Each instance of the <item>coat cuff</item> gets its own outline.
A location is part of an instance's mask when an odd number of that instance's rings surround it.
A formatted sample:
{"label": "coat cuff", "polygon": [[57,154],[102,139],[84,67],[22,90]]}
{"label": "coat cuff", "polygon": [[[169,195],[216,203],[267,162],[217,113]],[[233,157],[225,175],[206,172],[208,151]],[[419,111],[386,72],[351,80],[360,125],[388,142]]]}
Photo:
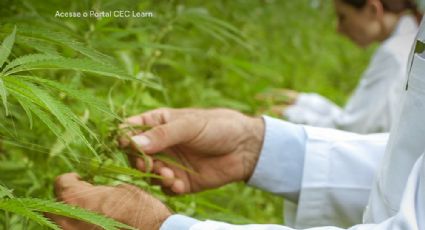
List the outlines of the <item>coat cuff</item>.
{"label": "coat cuff", "polygon": [[175,214],[166,219],[164,223],[161,225],[160,230],[188,230],[194,225],[197,223],[201,222],[200,221],[193,218],[188,217],[183,215]]}
{"label": "coat cuff", "polygon": [[265,135],[263,145],[260,156],[253,174],[248,182],[249,185],[283,196],[288,199],[295,202],[298,200],[301,184],[304,162],[306,135],[303,127],[299,125],[294,124],[266,116],[263,116],[265,124]]}

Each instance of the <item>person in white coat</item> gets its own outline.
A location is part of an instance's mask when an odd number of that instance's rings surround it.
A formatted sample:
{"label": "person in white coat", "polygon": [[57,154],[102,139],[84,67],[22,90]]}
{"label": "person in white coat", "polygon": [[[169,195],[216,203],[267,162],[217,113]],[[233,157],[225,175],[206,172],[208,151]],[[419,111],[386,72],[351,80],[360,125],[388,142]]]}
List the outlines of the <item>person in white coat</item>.
{"label": "person in white coat", "polygon": [[338,17],[338,32],[350,38],[353,42],[361,47],[365,47],[376,42],[380,42],[380,46],[376,50],[367,68],[364,72],[355,90],[344,107],[340,107],[327,98],[315,93],[297,93],[293,91],[279,91],[275,97],[289,96],[289,105],[276,105],[271,108],[276,114],[280,114],[289,121],[296,123],[322,127],[329,127],[359,133],[369,133],[388,132],[397,111],[397,103],[402,91],[402,82],[405,77],[409,51],[417,31],[418,22],[413,12],[417,14],[416,6],[412,0],[403,1],[385,0],[334,0],[336,13]]}

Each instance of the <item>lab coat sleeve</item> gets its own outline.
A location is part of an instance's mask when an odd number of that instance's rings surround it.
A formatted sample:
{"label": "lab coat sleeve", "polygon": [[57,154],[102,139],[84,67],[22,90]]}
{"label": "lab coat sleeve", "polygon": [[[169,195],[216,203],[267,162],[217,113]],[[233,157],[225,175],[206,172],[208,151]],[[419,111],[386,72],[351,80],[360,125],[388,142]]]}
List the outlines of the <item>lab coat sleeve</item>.
{"label": "lab coat sleeve", "polygon": [[[353,230],[377,230],[400,229],[405,229],[414,230],[425,229],[425,168],[424,155],[418,159],[410,173],[400,206],[400,210],[393,216],[380,223],[367,223],[354,225],[346,228],[342,228],[330,226],[327,226],[308,228],[312,230],[340,230],[344,229]],[[166,230],[170,229],[177,230],[250,230],[294,230],[294,228],[278,225],[260,225],[256,224],[248,225],[234,225],[226,223],[208,220],[206,221],[199,221],[178,215],[174,215],[166,220],[163,226],[167,225],[169,227],[173,226],[176,228],[161,228],[161,230]],[[177,225],[181,222],[191,223],[190,226]]]}
{"label": "lab coat sleeve", "polygon": [[286,223],[292,223],[296,227],[301,227],[323,225],[349,226],[360,221],[362,212],[366,205],[376,169],[383,155],[389,134],[380,134],[362,135],[331,129],[297,125],[265,116],[264,118],[266,130],[262,151],[253,174],[248,182],[249,185],[280,195],[298,205],[290,216],[294,219],[287,219]]}
{"label": "lab coat sleeve", "polygon": [[301,185],[305,152],[306,134],[302,126],[294,124],[270,117],[264,116],[265,130],[265,134],[262,149],[255,169],[248,183],[248,184],[284,197],[294,202],[298,200]]}
{"label": "lab coat sleeve", "polygon": [[358,133],[370,133],[385,132],[389,130],[396,111],[394,111],[395,104],[398,100],[400,91],[395,89],[401,88],[405,75],[405,68],[400,68],[407,63],[402,62],[394,54],[383,49],[377,52],[366,71],[364,73],[358,85],[346,104],[342,109],[326,98],[320,95],[312,93],[301,93],[295,104],[283,111],[283,116],[287,118],[291,122],[321,127],[335,128]]}
{"label": "lab coat sleeve", "polygon": [[248,183],[250,185],[283,196],[298,205],[293,214],[294,219],[286,221],[295,227],[318,226],[327,225],[348,226],[360,222],[362,213],[367,203],[375,172],[384,153],[385,146],[388,138],[388,134],[380,134],[362,135],[331,129],[297,125],[264,116],[266,127],[264,142],[262,150],[254,172]]}
{"label": "lab coat sleeve", "polygon": [[308,226],[319,226],[330,225],[342,227],[346,227],[361,222],[363,210],[366,206],[375,175],[385,151],[385,147],[388,140],[388,134],[377,134],[361,135],[332,129],[304,126],[306,136],[305,151],[301,189],[294,219],[288,222],[294,223],[294,227],[300,228],[304,228]]}

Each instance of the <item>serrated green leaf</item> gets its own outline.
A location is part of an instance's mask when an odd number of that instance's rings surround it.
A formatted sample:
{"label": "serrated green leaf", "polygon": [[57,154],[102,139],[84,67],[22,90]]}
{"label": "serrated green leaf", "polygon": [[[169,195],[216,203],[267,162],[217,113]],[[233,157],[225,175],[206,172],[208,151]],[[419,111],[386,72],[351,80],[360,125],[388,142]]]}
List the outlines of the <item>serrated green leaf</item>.
{"label": "serrated green leaf", "polygon": [[26,207],[25,208],[25,204],[21,203],[18,199],[0,199],[0,210],[4,210],[13,213],[26,217],[34,221],[42,226],[45,226],[55,230],[60,230],[60,228],[55,224],[41,214],[37,212],[32,211]]}
{"label": "serrated green leaf", "polygon": [[7,98],[7,91],[5,86],[1,75],[0,76],[0,96],[2,99],[3,105],[6,113],[6,117],[8,115],[8,111]]}
{"label": "serrated green leaf", "polygon": [[[110,218],[97,214],[75,206],[70,206],[65,204],[52,201],[32,198],[20,198],[18,199],[12,199],[8,201],[9,205],[15,205],[17,206],[22,205],[26,208],[33,211],[51,213],[57,215],[68,217],[79,220],[87,222],[101,227],[106,230],[113,230],[126,229],[137,230],[132,227],[114,220]],[[1,201],[0,203],[0,209],[1,207]]]}
{"label": "serrated green leaf", "polygon": [[17,78],[15,78],[9,77],[11,78],[4,77],[3,79],[6,87],[10,94],[15,97],[18,96],[22,97],[25,101],[30,102],[37,105],[41,107],[43,107],[43,103],[37,98],[34,95],[29,87]]}
{"label": "serrated green leaf", "polygon": [[33,119],[31,110],[29,108],[25,102],[25,101],[18,98],[17,97],[18,102],[21,106],[25,112],[28,118],[30,126],[30,129],[32,129],[33,125]]}
{"label": "serrated green leaf", "polygon": [[96,135],[76,116],[69,108],[65,106],[60,102],[52,97],[46,92],[40,88],[31,83],[27,82],[26,83],[31,89],[35,96],[41,101],[42,101],[45,106],[67,131],[69,130],[71,132],[77,137],[97,156],[96,151],[86,138],[82,132],[80,128],[81,127],[91,134],[92,136],[96,138]]}
{"label": "serrated green leaf", "polygon": [[30,110],[41,119],[56,136],[61,137],[63,131],[50,117],[44,110],[49,111],[52,116],[58,121],[64,129],[65,132],[71,132],[76,137],[78,137],[96,156],[98,155],[81,130],[80,127],[87,131],[89,134],[97,140],[97,137],[71,110],[62,103],[51,96],[44,90],[30,82],[26,82],[23,78],[7,77],[5,79],[6,85],[14,97],[18,98]]}
{"label": "serrated green leaf", "polygon": [[68,34],[63,32],[54,31],[44,28],[39,27],[27,26],[22,25],[20,28],[20,33],[27,37],[32,38],[37,38],[45,40],[55,44],[62,45],[70,48],[84,55],[94,61],[98,63],[109,64],[113,64],[113,59],[107,55],[104,54],[94,49],[90,48],[86,46],[82,43],[77,41]]}
{"label": "serrated green leaf", "polygon": [[[61,135],[51,147],[49,152],[49,156],[56,156],[61,153],[75,140],[76,136],[74,136],[74,133],[69,130],[67,130]],[[89,119],[89,115],[88,111],[86,111],[82,118],[83,123],[87,123],[88,119]],[[78,157],[73,151],[69,151],[69,152],[78,163]]]}
{"label": "serrated green leaf", "polygon": [[27,71],[36,70],[59,69],[63,69],[79,71],[97,74],[103,76],[114,78],[122,80],[137,81],[147,85],[152,88],[160,90],[163,88],[156,83],[152,82],[150,79],[146,79],[133,77],[125,72],[125,71],[113,65],[108,65],[96,62],[90,59],[79,59],[59,57],[51,55],[41,54],[35,55],[30,55],[19,58],[16,62],[12,61],[13,62],[4,73],[5,76],[12,75],[20,72]]}
{"label": "serrated green leaf", "polygon": [[16,39],[15,43],[21,46],[26,46],[34,49],[45,54],[53,55],[55,56],[59,56],[59,53],[54,43],[53,45],[52,43],[42,39],[29,37],[25,36],[20,36]]}
{"label": "serrated green leaf", "polygon": [[58,56],[57,56],[46,54],[30,54],[28,55],[22,56],[17,58],[13,60],[8,64],[6,65],[2,71],[2,73],[4,73],[11,69],[12,69],[18,66],[27,64],[40,62],[45,61],[54,60],[62,57]]}
{"label": "serrated green leaf", "polygon": [[62,138],[62,133],[63,131],[60,126],[57,125],[49,115],[49,114],[38,108],[35,104],[29,103],[25,103],[25,99],[21,97],[18,95],[14,96],[21,102],[27,105],[25,106],[42,121],[58,138]]}
{"label": "serrated green leaf", "polygon": [[14,29],[12,33],[8,36],[7,36],[3,42],[0,47],[0,69],[6,61],[11,52],[15,39],[16,31],[16,27],[14,27]]}
{"label": "serrated green leaf", "polygon": [[96,109],[108,115],[117,119],[121,119],[109,109],[106,103],[93,96],[82,91],[71,88],[64,85],[58,82],[38,77],[31,76],[15,75],[12,77],[16,77],[31,81],[32,82],[36,83],[56,89],[67,94],[68,96],[76,99],[91,106]]}
{"label": "serrated green leaf", "polygon": [[59,58],[48,60],[42,60],[35,62],[31,62],[23,64],[19,66],[4,73],[4,75],[9,75],[24,71],[36,70],[41,69],[66,69],[93,73],[98,74],[104,76],[111,77],[124,80],[136,80],[132,78],[123,71],[122,70],[111,65],[104,65],[89,59],[79,59],[67,58],[61,57],[63,58]]}
{"label": "serrated green leaf", "polygon": [[0,199],[5,197],[12,198],[14,197],[11,191],[12,190],[10,190],[4,186],[0,185]]}

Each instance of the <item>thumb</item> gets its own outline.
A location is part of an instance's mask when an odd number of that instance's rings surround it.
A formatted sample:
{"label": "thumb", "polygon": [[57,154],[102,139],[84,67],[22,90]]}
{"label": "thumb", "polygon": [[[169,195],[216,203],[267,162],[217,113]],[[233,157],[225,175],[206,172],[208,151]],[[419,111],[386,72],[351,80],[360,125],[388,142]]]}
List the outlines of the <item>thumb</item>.
{"label": "thumb", "polygon": [[131,137],[131,143],[133,147],[139,151],[149,154],[157,153],[175,145],[181,144],[189,141],[198,135],[201,130],[200,120],[194,122],[187,119],[177,119],[177,120],[161,125],[155,127],[143,133]]}
{"label": "thumb", "polygon": [[79,187],[93,186],[87,182],[81,180],[80,176],[76,173],[67,173],[61,175],[56,178],[54,186],[54,192],[56,196],[60,199],[62,199],[61,196],[62,196],[62,192],[72,187],[80,186]]}

